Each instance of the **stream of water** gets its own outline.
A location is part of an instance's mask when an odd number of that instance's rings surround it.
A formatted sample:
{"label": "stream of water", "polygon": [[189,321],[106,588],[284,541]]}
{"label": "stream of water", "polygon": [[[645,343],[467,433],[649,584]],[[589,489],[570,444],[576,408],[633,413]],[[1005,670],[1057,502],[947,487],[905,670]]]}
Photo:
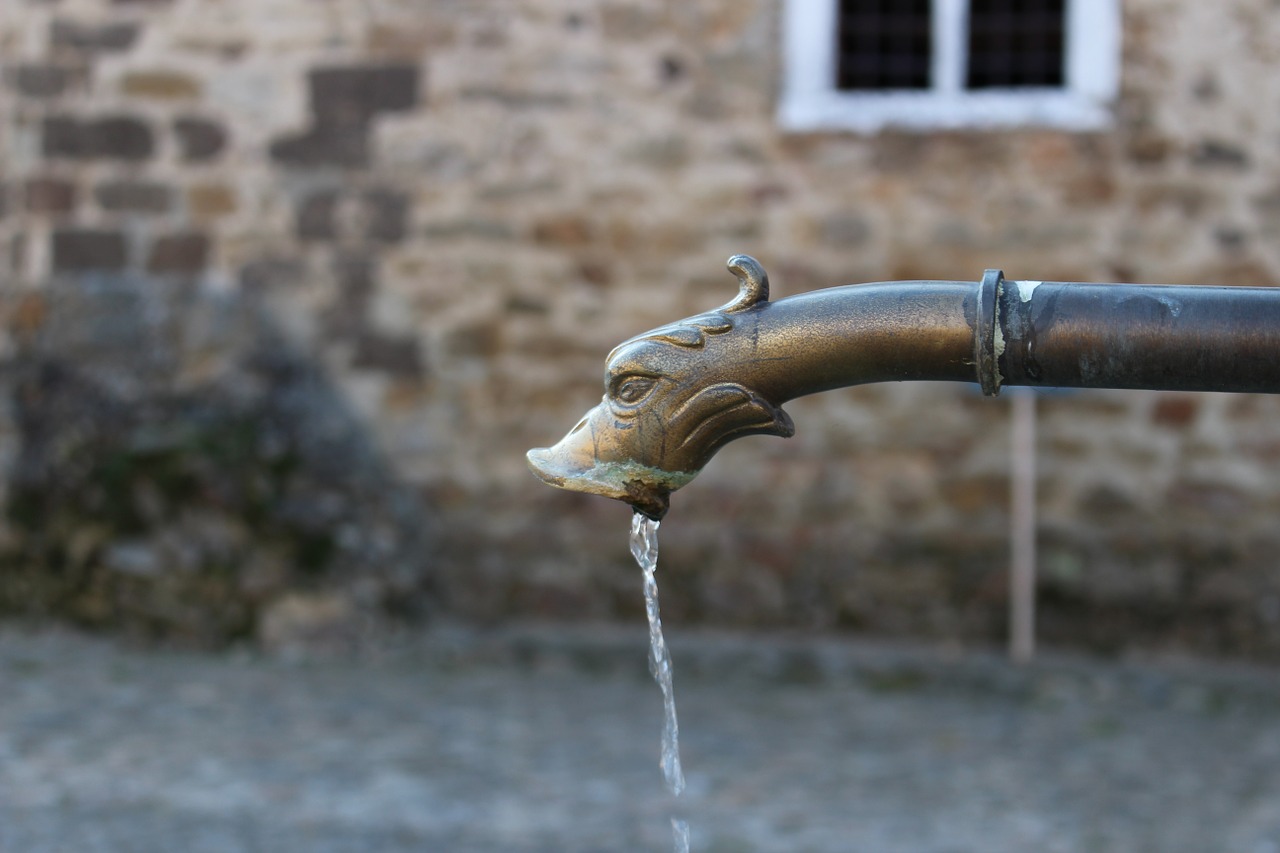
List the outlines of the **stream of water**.
{"label": "stream of water", "polygon": [[[671,658],[662,632],[657,583],[655,575],[658,555],[657,531],[660,523],[637,512],[633,514],[630,538],[630,550],[643,572],[643,583],[650,637],[649,668],[662,691],[664,706],[664,719],[660,764],[667,787],[672,795],[678,797],[684,789],[685,783],[680,760],[677,717],[673,690]],[[673,816],[671,820],[674,853],[689,853],[689,828],[686,821]]]}

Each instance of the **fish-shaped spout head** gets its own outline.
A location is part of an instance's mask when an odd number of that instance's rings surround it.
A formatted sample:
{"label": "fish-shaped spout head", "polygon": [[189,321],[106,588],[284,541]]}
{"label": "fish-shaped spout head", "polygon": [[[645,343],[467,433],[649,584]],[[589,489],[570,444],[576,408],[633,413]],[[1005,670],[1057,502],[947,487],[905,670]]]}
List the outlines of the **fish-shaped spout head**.
{"label": "fish-shaped spout head", "polygon": [[786,412],[743,379],[741,366],[753,354],[752,330],[760,312],[768,308],[768,279],[757,260],[738,254],[727,263],[740,281],[739,297],[721,308],[655,329],[625,342],[613,350],[606,362],[603,399],[557,445],[530,450],[526,456],[535,474],[550,485],[622,500],[651,518],[661,519],[669,507],[669,495],[692,480],[717,450],[735,438],[753,434],[793,435],[794,427]]}

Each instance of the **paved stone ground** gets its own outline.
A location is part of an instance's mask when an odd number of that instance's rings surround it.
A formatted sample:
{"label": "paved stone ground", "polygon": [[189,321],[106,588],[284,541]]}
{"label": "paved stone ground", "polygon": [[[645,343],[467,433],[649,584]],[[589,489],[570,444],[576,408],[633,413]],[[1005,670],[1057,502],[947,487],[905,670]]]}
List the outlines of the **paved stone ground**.
{"label": "paved stone ground", "polygon": [[[0,629],[0,851],[625,851],[669,849],[671,802],[662,793],[657,763],[661,697],[645,671],[644,631],[509,629],[493,634],[440,630],[390,652],[343,660],[293,661],[240,654],[213,656],[141,650],[68,632]],[[1020,671],[992,655],[773,637],[688,636],[670,625],[689,790],[677,805],[691,823],[694,850],[707,851],[1233,851],[1280,851],[1280,675],[1203,663],[1119,663],[1052,657]]]}

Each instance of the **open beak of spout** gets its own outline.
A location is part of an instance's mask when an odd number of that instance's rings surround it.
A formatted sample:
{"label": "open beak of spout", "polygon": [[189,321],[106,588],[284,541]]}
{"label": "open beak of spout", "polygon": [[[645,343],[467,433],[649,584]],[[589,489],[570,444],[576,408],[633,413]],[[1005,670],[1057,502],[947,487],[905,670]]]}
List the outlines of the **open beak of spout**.
{"label": "open beak of spout", "polygon": [[667,472],[638,462],[627,453],[625,442],[619,442],[616,436],[603,436],[592,421],[598,416],[594,409],[559,442],[552,447],[531,449],[527,453],[528,463],[534,474],[547,484],[572,491],[603,496],[626,502],[638,511],[655,520],[661,519],[669,509],[669,493],[689,482],[695,473]]}

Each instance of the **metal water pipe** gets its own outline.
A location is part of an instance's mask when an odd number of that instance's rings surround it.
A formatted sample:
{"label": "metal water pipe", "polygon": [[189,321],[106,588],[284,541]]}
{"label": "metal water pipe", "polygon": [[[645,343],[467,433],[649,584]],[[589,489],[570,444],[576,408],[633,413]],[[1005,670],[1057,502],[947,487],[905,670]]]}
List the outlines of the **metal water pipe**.
{"label": "metal water pipe", "polygon": [[606,359],[603,400],[554,446],[529,450],[528,461],[535,474],[553,486],[620,499],[655,520],[667,513],[670,494],[691,481],[721,446],[750,434],[792,435],[795,427],[781,404],[797,397],[841,387],[876,382],[921,380],[975,382],[991,397],[1007,386],[1140,389],[1280,393],[1280,288],[1079,283],[1005,279],[1001,271],[988,269],[980,281],[895,281],[832,287],[770,302],[768,276],[754,258],[736,254],[727,264],[739,280],[739,296],[720,308],[646,332],[619,345]]}

